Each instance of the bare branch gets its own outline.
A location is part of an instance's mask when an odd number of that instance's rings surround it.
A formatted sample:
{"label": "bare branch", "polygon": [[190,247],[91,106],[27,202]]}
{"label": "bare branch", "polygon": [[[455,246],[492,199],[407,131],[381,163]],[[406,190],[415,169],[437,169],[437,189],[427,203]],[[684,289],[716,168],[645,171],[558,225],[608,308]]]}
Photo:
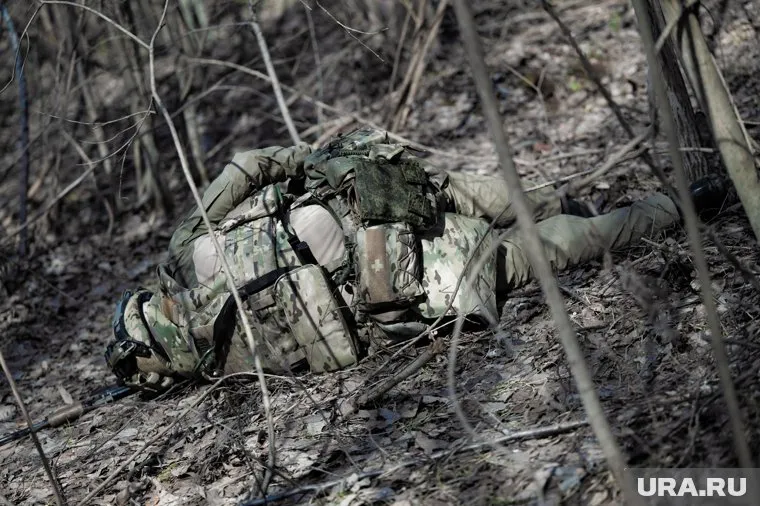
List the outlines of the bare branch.
{"label": "bare branch", "polygon": [[34,428],[34,423],[29,414],[19,392],[12,374],[8,367],[3,354],[0,349],[0,364],[11,389],[12,393],[27,424],[32,439],[42,462],[46,474],[53,488],[56,499],[59,506],[64,506],[66,502],[58,481],[45,454],[41,444]]}
{"label": "bare branch", "polygon": [[[18,92],[20,123],[20,131],[18,147],[21,152],[20,156],[19,205],[19,222],[24,223],[27,218],[27,202],[29,183],[29,112],[25,74],[21,57],[18,38],[13,22],[7,9],[4,4],[0,1],[0,16],[4,21],[14,55],[14,73],[18,73]],[[27,228],[21,230],[17,251],[19,259],[25,258],[27,250]]]}
{"label": "bare branch", "polygon": [[684,171],[682,155],[678,148],[679,144],[676,123],[667,101],[666,85],[661,68],[657,63],[652,30],[652,22],[644,0],[633,0],[641,37],[646,50],[647,59],[652,76],[660,111],[663,117],[663,124],[670,146],[670,154],[673,165],[678,193],[690,244],[693,254],[710,331],[712,347],[727,407],[733,435],[735,448],[741,467],[753,468],[751,456],[743,427],[742,417],[730,372],[727,354],[722,338],[722,334],[716,306],[712,293],[710,276],[704,251],[701,244],[699,229],[699,223],[694,205],[689,194],[689,184]]}
{"label": "bare branch", "polygon": [[255,35],[266,66],[269,77],[278,105],[293,143],[294,144],[300,143],[300,138],[294,124],[282,94],[282,91],[273,65],[271,59],[267,44],[257,20],[257,16],[253,4],[253,0],[249,0],[248,4],[251,16],[251,27]]}
{"label": "bare branch", "polygon": [[591,426],[607,459],[609,465],[628,500],[634,505],[641,502],[635,490],[631,477],[625,470],[626,460],[618,445],[606,418],[571,321],[565,309],[563,299],[541,243],[532,214],[522,188],[521,182],[512,158],[512,152],[502,125],[502,121],[484,60],[483,53],[470,8],[465,0],[455,0],[454,4],[464,46],[467,52],[482,109],[498,155],[504,177],[509,186],[513,203],[534,271],[541,284],[553,317],[574,378]]}
{"label": "bare branch", "polygon": [[236,303],[237,314],[244,329],[249,349],[254,359],[255,368],[262,394],[262,402],[268,424],[269,440],[269,459],[267,473],[264,480],[265,490],[271,476],[271,471],[276,463],[274,422],[272,416],[269,395],[264,374],[253,333],[245,311],[243,303],[235,283],[230,265],[214,231],[214,229],[206,212],[200,195],[189,168],[186,156],[173,121],[158,92],[155,75],[154,44],[156,38],[163,25],[169,0],[166,0],[160,20],[149,45],[149,62],[151,93],[169,128],[178,156],[181,167],[214,248],[223,266],[226,284]]}
{"label": "bare branch", "polygon": [[374,35],[383,31],[384,29],[373,32],[367,32],[355,29],[348,26],[342,23],[338,20],[324,7],[317,0],[316,2],[317,6],[323,11],[337,24],[344,29],[347,34],[368,50],[377,58],[382,62],[385,63],[382,57],[368,46],[354,34],[354,32],[367,35]]}
{"label": "bare branch", "polygon": [[99,17],[113,26],[138,44],[144,49],[148,50],[150,46],[143,41],[133,33],[128,30],[118,23],[102,13],[86,5],[63,0],[41,0],[42,5],[50,5],[55,4],[66,5],[83,9]]}

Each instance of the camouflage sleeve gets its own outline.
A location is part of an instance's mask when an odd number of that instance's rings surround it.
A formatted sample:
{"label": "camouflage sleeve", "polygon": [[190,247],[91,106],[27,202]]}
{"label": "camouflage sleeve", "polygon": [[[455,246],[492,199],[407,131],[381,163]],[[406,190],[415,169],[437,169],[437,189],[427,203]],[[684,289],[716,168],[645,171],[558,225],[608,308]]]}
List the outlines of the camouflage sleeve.
{"label": "camouflage sleeve", "polygon": [[[312,151],[308,144],[302,143],[292,147],[286,148],[276,146],[243,152],[236,154],[220,175],[212,182],[201,198],[212,225],[216,225],[246,198],[258,189],[270,184],[303,177],[303,164],[305,157]],[[180,273],[187,271],[186,267],[192,262],[192,242],[207,232],[197,205],[175,230],[171,239],[169,249],[171,260]],[[178,279],[181,283],[186,285],[186,280]]]}
{"label": "camouflage sleeve", "polygon": [[[502,176],[482,175],[463,172],[447,172],[446,177],[446,182],[443,186],[443,191],[449,208],[453,207],[456,213],[470,217],[482,218],[491,221],[495,221],[495,225],[503,228],[511,226],[515,222],[517,214],[512,204],[508,185]],[[539,221],[556,215],[561,212],[561,205],[560,198],[552,187],[546,187],[538,189],[525,191],[525,195],[534,212],[534,218]]]}

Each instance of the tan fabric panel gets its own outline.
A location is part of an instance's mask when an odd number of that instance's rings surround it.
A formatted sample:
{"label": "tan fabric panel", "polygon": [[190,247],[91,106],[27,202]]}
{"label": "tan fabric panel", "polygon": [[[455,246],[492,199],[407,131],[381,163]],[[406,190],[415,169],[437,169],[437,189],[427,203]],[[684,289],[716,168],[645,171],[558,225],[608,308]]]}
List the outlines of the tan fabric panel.
{"label": "tan fabric panel", "polygon": [[[653,237],[661,231],[678,223],[680,218],[676,206],[670,198],[662,194],[656,194],[646,199],[636,202],[628,207],[618,209],[609,213],[591,218],[585,218],[568,215],[558,215],[538,223],[538,230],[548,258],[555,270],[560,271],[601,256],[608,250],[619,250],[636,242],[645,237]],[[520,233],[515,226],[508,234],[500,245],[497,290],[502,292],[525,285],[533,278],[533,271]]]}
{"label": "tan fabric panel", "polygon": [[[448,176],[448,186],[444,189],[444,193],[449,201],[453,203],[456,213],[471,217],[484,218],[490,221],[494,220],[506,206],[506,211],[501,215],[496,223],[498,227],[505,227],[513,224],[516,219],[516,214],[510,201],[508,187],[504,178],[500,177],[458,172],[450,172]],[[551,187],[530,191],[526,195],[534,208],[534,215],[537,220],[545,219],[557,215],[561,212],[561,202]]]}
{"label": "tan fabric panel", "polygon": [[340,260],[345,253],[344,236],[341,228],[330,212],[320,205],[307,205],[290,211],[290,225],[300,240],[307,243],[318,263],[323,266],[333,261]]}

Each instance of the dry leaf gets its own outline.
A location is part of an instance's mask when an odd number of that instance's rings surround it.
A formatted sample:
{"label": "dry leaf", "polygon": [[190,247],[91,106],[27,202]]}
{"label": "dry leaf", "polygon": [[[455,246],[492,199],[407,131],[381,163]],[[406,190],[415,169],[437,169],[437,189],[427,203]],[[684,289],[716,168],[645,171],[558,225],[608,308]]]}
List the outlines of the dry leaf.
{"label": "dry leaf", "polygon": [[64,403],[65,404],[69,405],[74,403],[72,402],[74,402],[72,397],[68,392],[62,385],[58,385],[57,388],[60,395]]}

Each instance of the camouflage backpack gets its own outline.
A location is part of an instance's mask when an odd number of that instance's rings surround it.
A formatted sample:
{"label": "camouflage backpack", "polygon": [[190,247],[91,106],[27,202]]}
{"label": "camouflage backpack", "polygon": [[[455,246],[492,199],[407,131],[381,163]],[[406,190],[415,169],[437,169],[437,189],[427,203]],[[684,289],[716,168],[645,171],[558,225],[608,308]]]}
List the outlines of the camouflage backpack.
{"label": "camouflage backpack", "polygon": [[[321,267],[303,260],[303,245],[295,240],[279,215],[287,201],[273,184],[251,195],[245,219],[234,218],[235,222],[222,222],[215,233],[224,249],[254,334],[256,355],[266,372],[283,373],[307,364],[313,372],[333,371],[355,363],[358,359],[355,331],[347,320],[348,315],[333,295],[331,283]],[[107,350],[106,359],[116,374],[127,383],[147,388],[164,388],[168,377],[178,375],[190,378],[201,376],[209,378],[236,372],[256,370],[234,299],[227,288],[225,276],[221,272],[208,282],[191,289],[178,287],[163,265],[159,270],[161,290],[154,294],[145,290],[126,294],[117,308],[114,323],[115,341]]]}

